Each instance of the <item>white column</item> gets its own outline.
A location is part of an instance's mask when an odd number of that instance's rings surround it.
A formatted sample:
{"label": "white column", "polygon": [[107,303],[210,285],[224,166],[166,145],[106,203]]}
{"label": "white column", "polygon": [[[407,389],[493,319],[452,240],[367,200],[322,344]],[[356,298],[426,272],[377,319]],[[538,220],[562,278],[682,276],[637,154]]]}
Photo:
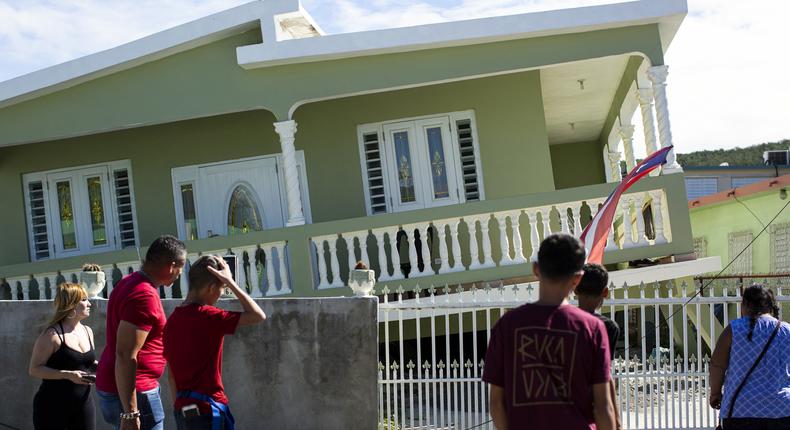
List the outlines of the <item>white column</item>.
{"label": "white column", "polygon": [[[276,295],[278,291],[275,274],[274,259],[274,246],[271,246],[265,250],[265,265],[264,270],[267,277],[268,289],[266,294],[269,296]],[[320,240],[320,249],[319,256],[320,254],[321,263],[319,263],[319,272],[322,279],[320,282],[319,287],[324,286],[328,286],[328,282],[326,280],[326,269],[325,262],[323,262],[323,240]],[[320,268],[323,263],[323,272]],[[315,244],[319,246],[319,243]]]}
{"label": "white column", "polygon": [[634,205],[636,213],[637,229],[637,242],[639,245],[643,245],[647,244],[647,240],[645,234],[645,227],[643,215],[644,196],[645,195],[641,193],[633,196]]}
{"label": "white column", "polygon": [[437,232],[439,244],[440,264],[438,272],[440,274],[442,274],[450,272],[449,260],[446,239],[446,235],[445,231],[446,223],[445,221],[434,221],[433,225]]}
{"label": "white column", "polygon": [[574,228],[573,232],[575,237],[580,237],[582,232],[581,219],[581,212],[584,204],[583,200],[575,203],[573,212]]}
{"label": "white column", "polygon": [[568,210],[571,209],[570,204],[566,204],[562,205],[558,205],[557,207],[559,215],[559,219],[561,223],[561,232],[566,234],[570,234],[570,228],[568,220]]}
{"label": "white column", "polygon": [[531,260],[537,261],[537,257],[540,243],[537,226],[538,221],[537,218],[537,211],[534,210],[530,211],[525,211],[530,228],[530,238],[532,251],[531,256]]}
{"label": "white column", "polygon": [[288,207],[288,219],[285,226],[302,225],[306,223],[303,212],[300,187],[299,182],[299,175],[296,162],[296,156],[294,142],[297,129],[297,123],[293,120],[274,122],[274,127],[280,138],[280,142],[282,151],[283,167],[283,172],[285,183],[286,198]]}
{"label": "white column", "polygon": [[339,287],[344,285],[342,280],[340,276],[340,270],[339,261],[337,255],[337,242],[340,238],[336,235],[332,235],[327,241],[330,254],[330,264],[332,277],[332,281],[330,285],[334,287]]}
{"label": "white column", "polygon": [[373,230],[373,235],[376,237],[379,266],[379,281],[382,282],[392,279],[388,271],[388,260],[386,254],[386,250],[384,237],[385,231],[383,230]]}
{"label": "white column", "polygon": [[613,151],[609,150],[608,154],[610,166],[611,176],[610,180],[613,182],[620,182],[622,179],[622,175],[620,167],[620,161],[621,155],[619,151]]}
{"label": "white column", "polygon": [[461,260],[462,256],[461,253],[460,242],[458,236],[458,226],[461,220],[459,217],[458,219],[454,219],[449,222],[450,232],[451,233],[450,237],[452,241],[451,248],[453,260],[453,266],[451,270],[453,272],[465,270]]}
{"label": "white column", "polygon": [[519,218],[521,214],[521,211],[512,211],[510,215],[512,230],[513,240],[514,256],[513,260],[514,264],[522,264],[528,262],[523,254],[523,248],[522,239],[520,233],[520,225]]}
{"label": "white column", "polygon": [[635,167],[636,163],[634,154],[633,143],[633,136],[635,128],[633,124],[627,124],[625,125],[620,125],[618,131],[623,143],[626,165],[629,172]]}
{"label": "white column", "polygon": [[651,197],[652,207],[653,223],[655,235],[654,244],[663,244],[668,242],[667,238],[664,232],[664,228],[661,196],[662,192],[660,189],[655,191],[650,191],[649,193]]}
{"label": "white column", "polygon": [[645,141],[646,151],[648,155],[651,154],[657,150],[656,132],[655,128],[653,99],[651,90],[648,88],[638,88],[636,91],[636,97],[639,102],[642,120]]}
{"label": "white column", "polygon": [[[313,242],[316,248],[318,269],[319,273],[319,283],[318,287],[319,289],[328,287],[329,285],[327,274],[327,268],[324,251],[324,243],[326,239],[325,237],[319,237],[317,238],[313,238]],[[266,257],[266,266],[265,270],[270,271],[272,267],[270,252],[267,252]],[[273,289],[271,277],[269,280],[269,289]]]}
{"label": "white column", "polygon": [[636,242],[633,238],[633,234],[631,210],[631,199],[627,196],[621,196],[620,207],[622,211],[623,220],[622,224],[623,232],[622,248],[624,249],[633,247]]}
{"label": "white column", "polygon": [[[647,76],[652,83],[653,93],[655,104],[656,116],[659,140],[662,148],[668,147],[673,145],[666,90],[666,79],[668,72],[668,65],[652,66],[647,70]],[[666,163],[661,170],[665,173],[682,173],[682,169],[676,160],[674,150],[669,152]]]}
{"label": "white column", "polygon": [[506,223],[507,221],[508,213],[502,213],[498,214],[495,214],[495,218],[497,219],[499,227],[500,235],[500,242],[501,258],[499,264],[501,266],[513,264],[513,260],[510,255],[510,245],[509,238],[507,234],[507,227]]}
{"label": "white column", "polygon": [[482,243],[482,247],[484,255],[483,260],[483,267],[493,267],[495,264],[492,257],[491,243],[489,233],[489,227],[490,215],[486,215],[479,218],[480,225],[481,231]]}
{"label": "white column", "polygon": [[[393,269],[393,274],[391,279],[403,279],[404,275],[401,266],[401,261],[399,249],[398,244],[398,234],[400,230],[398,227],[395,227],[393,231],[388,232],[391,253],[391,257]],[[407,247],[410,246],[408,242],[409,238],[407,231],[406,237]]]}
{"label": "white column", "polygon": [[279,266],[280,279],[281,283],[280,288],[278,291],[279,294],[288,294],[292,293],[289,281],[288,274],[288,270],[286,266],[286,246],[285,242],[278,243],[280,244],[276,244],[271,248],[277,250]]}
{"label": "white column", "polygon": [[550,207],[539,209],[543,225],[543,240],[547,237],[552,234],[550,223],[550,216],[552,208]]}
{"label": "white column", "polygon": [[[473,270],[482,267],[479,258],[479,254],[477,238],[477,218],[473,217],[469,217],[464,219],[468,227],[469,239],[470,255],[471,259],[469,267],[469,270]],[[462,267],[459,260],[458,264],[460,269]]]}
{"label": "white column", "polygon": [[357,234],[353,233],[346,233],[341,235],[347,245],[348,255],[348,267],[349,271],[353,270],[356,265],[357,261],[355,254],[355,249],[354,240]]}

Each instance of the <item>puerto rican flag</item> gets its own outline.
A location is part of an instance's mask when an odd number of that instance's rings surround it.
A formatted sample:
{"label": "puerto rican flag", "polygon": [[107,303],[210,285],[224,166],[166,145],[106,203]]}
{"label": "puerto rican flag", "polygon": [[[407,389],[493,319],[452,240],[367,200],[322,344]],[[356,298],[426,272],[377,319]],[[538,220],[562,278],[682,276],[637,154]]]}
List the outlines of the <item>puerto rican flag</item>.
{"label": "puerto rican flag", "polygon": [[601,208],[582,233],[580,240],[584,243],[587,255],[587,263],[603,264],[603,259],[606,243],[621,195],[634,184],[657,168],[666,163],[667,154],[674,147],[670,146],[661,149],[650,155],[638,164],[621,182],[608,197]]}

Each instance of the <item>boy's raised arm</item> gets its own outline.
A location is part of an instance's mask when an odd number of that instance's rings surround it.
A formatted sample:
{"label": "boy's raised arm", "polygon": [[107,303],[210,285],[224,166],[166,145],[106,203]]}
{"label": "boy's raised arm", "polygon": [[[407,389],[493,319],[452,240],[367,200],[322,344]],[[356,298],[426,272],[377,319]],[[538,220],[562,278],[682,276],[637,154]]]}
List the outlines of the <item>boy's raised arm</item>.
{"label": "boy's raised arm", "polygon": [[252,325],[259,323],[265,320],[266,316],[264,312],[260,307],[243,289],[238,286],[234,280],[227,264],[223,259],[219,258],[217,261],[222,270],[217,270],[207,265],[207,269],[222,282],[226,286],[232,290],[241,304],[243,311],[239,320],[238,326]]}

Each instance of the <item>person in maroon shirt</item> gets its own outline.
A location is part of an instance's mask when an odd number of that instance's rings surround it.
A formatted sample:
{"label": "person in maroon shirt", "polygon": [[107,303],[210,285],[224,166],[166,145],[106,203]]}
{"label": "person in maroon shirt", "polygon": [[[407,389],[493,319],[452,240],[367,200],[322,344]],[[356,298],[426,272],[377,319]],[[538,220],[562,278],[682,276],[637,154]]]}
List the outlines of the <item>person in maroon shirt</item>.
{"label": "person in maroon shirt", "polygon": [[539,298],[537,302],[523,305],[504,314],[493,328],[485,360],[483,379],[490,387],[490,412],[497,429],[564,430],[590,429],[611,430],[616,425],[609,395],[610,361],[607,335],[603,322],[594,316],[568,303],[568,297],[582,278],[586,252],[579,240],[567,234],[553,234],[544,239],[539,248],[537,262],[533,264],[533,271],[539,282]]}
{"label": "person in maroon shirt", "polygon": [[[234,422],[223,387],[221,372],[224,335],[233,335],[238,326],[257,324],[265,320],[266,315],[247,293],[237,285],[227,264],[222,258],[215,256],[203,256],[193,263],[188,274],[189,282],[189,292],[183,303],[173,311],[166,324],[164,334],[164,354],[169,366],[169,383],[173,396],[176,421],[178,430],[194,430],[198,429],[215,430],[233,430]],[[213,306],[218,300],[224,287],[230,288],[241,304],[243,312],[229,312]]]}
{"label": "person in maroon shirt", "polygon": [[106,334],[106,344],[98,364],[96,385],[103,419],[116,429],[129,430],[163,430],[164,410],[161,403],[158,380],[164,371],[166,362],[163,356],[163,343],[162,339],[166,318],[159,295],[159,286],[170,287],[180,275],[186,260],[186,250],[184,244],[174,236],[160,236],[149,247],[141,270],[125,277],[115,285],[107,303]]}

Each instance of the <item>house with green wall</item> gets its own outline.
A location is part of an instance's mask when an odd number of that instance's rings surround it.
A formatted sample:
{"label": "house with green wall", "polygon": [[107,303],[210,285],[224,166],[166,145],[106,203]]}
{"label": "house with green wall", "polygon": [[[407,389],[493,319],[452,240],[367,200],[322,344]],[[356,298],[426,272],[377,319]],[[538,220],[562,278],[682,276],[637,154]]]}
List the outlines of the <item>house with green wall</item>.
{"label": "house with green wall", "polygon": [[[106,50],[0,83],[0,226],[0,288],[7,299],[46,299],[58,282],[75,279],[84,261],[100,264],[111,284],[139,266],[147,244],[164,233],[185,239],[191,260],[206,252],[237,256],[237,280],[257,297],[346,295],[349,269],[362,260],[377,273],[379,288],[506,283],[529,276],[540,239],[557,230],[578,235],[620,179],[620,162],[635,166],[634,145],[644,145],[647,153],[673,144],[665,55],[687,11],[686,0],[650,0],[343,34],[326,34],[296,0],[255,1]],[[662,171],[641,181],[624,195],[607,244],[606,262],[628,280],[629,262],[646,260],[655,267],[640,280],[649,283],[718,270],[718,259],[695,259],[683,174],[672,153]],[[164,296],[179,297],[186,287],[184,278]],[[635,122],[640,122],[645,136],[635,136]]]}

